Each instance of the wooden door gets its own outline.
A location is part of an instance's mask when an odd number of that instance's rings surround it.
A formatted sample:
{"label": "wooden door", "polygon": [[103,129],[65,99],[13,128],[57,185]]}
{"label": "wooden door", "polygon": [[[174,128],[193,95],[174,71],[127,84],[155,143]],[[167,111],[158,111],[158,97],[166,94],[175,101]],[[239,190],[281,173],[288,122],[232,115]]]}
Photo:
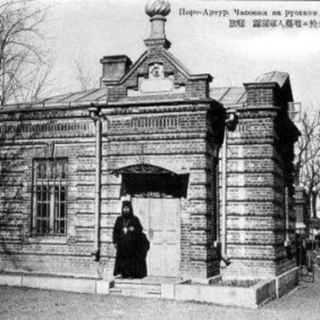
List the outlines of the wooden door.
{"label": "wooden door", "polygon": [[139,217],[140,220],[146,234],[150,242],[150,249],[148,253],[147,259],[148,275],[159,276],[178,276],[179,271],[180,253],[180,199],[172,198],[133,198],[133,206],[134,214]]}

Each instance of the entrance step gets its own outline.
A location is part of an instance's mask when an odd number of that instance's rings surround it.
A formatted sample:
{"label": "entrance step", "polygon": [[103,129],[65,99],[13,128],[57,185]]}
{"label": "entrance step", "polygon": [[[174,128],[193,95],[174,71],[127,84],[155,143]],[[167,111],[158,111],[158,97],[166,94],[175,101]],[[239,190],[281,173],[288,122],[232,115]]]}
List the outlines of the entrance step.
{"label": "entrance step", "polygon": [[144,282],[138,279],[116,279],[111,286],[110,290],[110,294],[119,295],[133,296],[144,297],[160,297],[161,295],[161,285],[160,283],[156,284],[152,283]]}
{"label": "entrance step", "polygon": [[140,297],[157,297],[157,298],[161,297],[161,286],[164,284],[177,283],[177,278],[157,277],[147,277],[143,279],[115,279],[111,284],[109,291],[110,294],[115,295],[135,296]]}

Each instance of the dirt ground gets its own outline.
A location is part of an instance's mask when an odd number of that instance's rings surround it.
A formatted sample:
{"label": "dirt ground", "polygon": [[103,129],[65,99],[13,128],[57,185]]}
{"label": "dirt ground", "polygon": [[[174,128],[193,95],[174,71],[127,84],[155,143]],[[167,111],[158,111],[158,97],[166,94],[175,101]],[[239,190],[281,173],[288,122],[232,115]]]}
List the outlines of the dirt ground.
{"label": "dirt ground", "polygon": [[230,320],[240,320],[245,319],[258,320],[320,320],[320,279],[318,270],[315,283],[301,282],[298,288],[282,298],[275,300],[256,310],[193,303],[189,302],[181,302],[152,299],[143,299],[131,297],[109,296],[82,294],[22,288],[0,287],[0,320],[23,320],[30,319],[61,320],[65,319],[76,320],[84,320],[137,319],[141,320],[148,319],[156,320],[160,319],[187,320],[205,319]]}

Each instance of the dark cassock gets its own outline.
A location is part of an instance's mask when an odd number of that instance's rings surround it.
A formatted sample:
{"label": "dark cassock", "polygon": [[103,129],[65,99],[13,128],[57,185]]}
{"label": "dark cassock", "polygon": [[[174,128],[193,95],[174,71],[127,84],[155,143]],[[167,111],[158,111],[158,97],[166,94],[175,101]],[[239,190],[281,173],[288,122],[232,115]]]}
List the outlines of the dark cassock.
{"label": "dark cassock", "polygon": [[114,270],[114,275],[123,277],[124,278],[142,278],[147,275],[146,260],[146,255],[149,248],[149,243],[143,232],[143,229],[138,217],[134,216],[131,203],[131,202],[125,200],[122,204],[122,208],[121,215],[116,220],[113,231],[113,242],[116,247],[116,258]]}

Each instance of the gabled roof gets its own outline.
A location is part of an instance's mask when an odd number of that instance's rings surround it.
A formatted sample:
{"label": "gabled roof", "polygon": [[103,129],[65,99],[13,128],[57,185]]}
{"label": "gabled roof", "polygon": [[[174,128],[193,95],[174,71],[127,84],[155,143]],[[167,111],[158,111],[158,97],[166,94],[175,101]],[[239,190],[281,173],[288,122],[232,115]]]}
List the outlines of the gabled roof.
{"label": "gabled roof", "polygon": [[255,82],[258,83],[264,83],[273,82],[278,84],[282,93],[286,100],[287,101],[294,101],[292,91],[289,74],[285,72],[273,71],[272,72],[268,72],[261,75],[257,78]]}
{"label": "gabled roof", "polygon": [[[203,77],[208,78],[212,81],[212,77],[211,75],[207,73],[199,74],[192,74],[184,64],[171,53],[166,50],[159,50],[157,53],[157,60],[161,57],[163,58],[183,76],[184,78],[194,80],[194,79],[203,78]],[[153,55],[147,50],[140,56],[136,62],[132,65],[127,73],[125,73],[119,81],[119,84],[122,84],[126,82],[145,62],[149,60],[153,60]]]}
{"label": "gabled roof", "polygon": [[[185,77],[190,77],[190,71],[174,56],[166,50],[161,50],[158,52],[158,56],[162,56],[166,58],[166,60],[176,67]],[[141,55],[135,63],[131,66],[129,71],[121,78],[119,82],[122,83],[126,81],[149,57],[149,51],[147,50]]]}
{"label": "gabled roof", "polygon": [[243,87],[210,87],[210,97],[214,99],[224,105],[234,105],[244,103],[246,100],[246,95],[245,88]]}
{"label": "gabled roof", "polygon": [[55,96],[45,99],[39,101],[38,103],[50,104],[55,103],[60,103],[62,104],[74,102],[94,102],[104,100],[108,99],[107,98],[107,92],[106,88],[97,88],[99,89],[94,89],[82,91],[78,92]]}
{"label": "gabled roof", "polygon": [[288,79],[289,81],[289,74],[285,72],[273,71],[272,72],[268,72],[261,75],[256,78],[255,82],[277,82],[280,88],[283,87],[283,86]]}
{"label": "gabled roof", "polygon": [[[33,103],[13,104],[9,104],[2,108],[3,111],[13,109],[22,109],[27,106],[32,107],[48,107],[57,105],[75,107],[83,105],[81,104],[100,103],[107,102],[107,90],[104,86],[103,88],[97,88],[89,90],[82,91],[70,93],[62,94],[39,100]],[[244,103],[246,99],[246,93],[244,87],[210,87],[210,97],[224,105],[234,105]]]}
{"label": "gabled roof", "polygon": [[67,107],[78,107],[82,105],[88,105],[92,103],[105,103],[107,100],[107,90],[104,86],[104,88],[98,88],[76,92],[71,93],[61,94],[54,96],[42,99],[33,102],[21,103],[16,103],[8,104],[2,107],[0,107],[0,111],[4,111],[27,110],[39,108],[43,108],[55,106]]}
{"label": "gabled roof", "polygon": [[[27,105],[33,107],[49,107],[53,105],[57,105],[75,107],[83,105],[81,104],[100,103],[106,103],[108,94],[106,86],[105,87],[82,91],[58,95],[27,104],[13,104],[5,106],[2,110],[15,109],[23,108]],[[218,87],[210,86],[210,97],[220,103],[226,106],[238,105],[246,102],[246,92],[244,87]],[[255,83],[272,82],[276,82],[282,88],[288,87],[290,90],[290,82],[288,73],[273,71],[271,72],[265,73],[256,78]],[[173,59],[170,55],[166,52],[167,56]],[[181,67],[184,72],[188,71],[182,67]],[[136,66],[143,62],[138,60],[139,62]],[[140,57],[143,58],[144,54]],[[189,76],[193,76],[189,74]]]}

